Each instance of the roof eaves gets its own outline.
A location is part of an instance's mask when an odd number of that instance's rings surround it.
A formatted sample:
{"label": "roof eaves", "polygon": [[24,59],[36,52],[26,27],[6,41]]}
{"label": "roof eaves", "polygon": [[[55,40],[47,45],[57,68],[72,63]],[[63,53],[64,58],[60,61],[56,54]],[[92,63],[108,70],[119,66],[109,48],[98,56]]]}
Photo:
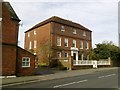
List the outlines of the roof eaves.
{"label": "roof eaves", "polygon": [[4,3],[7,7],[9,11],[11,18],[12,19],[20,22],[21,21],[17,15],[12,7],[9,2],[3,2],[3,5]]}
{"label": "roof eaves", "polygon": [[92,32],[92,31],[77,23],[64,19],[60,18],[56,16],[54,16],[44,21],[39,23],[31,28],[29,30],[25,31],[25,33],[30,31],[41,26],[50,22],[54,22],[62,24],[71,26],[77,28],[81,29]]}

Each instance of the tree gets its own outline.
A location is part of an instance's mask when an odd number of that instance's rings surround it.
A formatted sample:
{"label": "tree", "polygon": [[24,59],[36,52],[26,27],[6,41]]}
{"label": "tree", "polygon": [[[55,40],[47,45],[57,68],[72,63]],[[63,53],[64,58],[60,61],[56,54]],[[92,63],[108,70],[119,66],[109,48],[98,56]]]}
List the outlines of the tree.
{"label": "tree", "polygon": [[95,53],[94,49],[91,49],[90,52],[89,56],[90,54],[90,60],[99,60],[99,55]]}
{"label": "tree", "polygon": [[50,62],[50,58],[52,53],[52,50],[50,46],[51,45],[49,40],[45,40],[47,41],[44,40],[43,42],[40,43],[40,46],[38,50],[37,49],[38,62],[39,65],[44,65],[49,66]]}
{"label": "tree", "polygon": [[95,58],[100,59],[107,59],[109,57],[113,60],[120,60],[120,48],[116,46],[111,42],[113,41],[107,42],[109,41],[104,41],[100,44],[101,43],[97,44],[96,43],[96,48],[92,49],[90,53],[91,60],[92,59],[97,59]]}

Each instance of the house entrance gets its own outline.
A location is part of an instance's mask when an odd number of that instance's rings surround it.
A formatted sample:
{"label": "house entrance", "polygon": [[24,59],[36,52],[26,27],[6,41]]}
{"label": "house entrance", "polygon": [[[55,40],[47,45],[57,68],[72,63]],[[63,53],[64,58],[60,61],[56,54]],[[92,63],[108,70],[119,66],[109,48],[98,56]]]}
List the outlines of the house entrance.
{"label": "house entrance", "polygon": [[76,60],[76,53],[73,53],[73,59]]}

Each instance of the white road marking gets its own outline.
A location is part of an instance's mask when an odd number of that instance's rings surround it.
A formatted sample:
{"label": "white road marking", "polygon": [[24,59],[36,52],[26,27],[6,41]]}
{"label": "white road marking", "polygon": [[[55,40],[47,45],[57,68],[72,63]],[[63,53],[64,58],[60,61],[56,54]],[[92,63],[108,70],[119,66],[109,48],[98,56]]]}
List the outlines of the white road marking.
{"label": "white road marking", "polygon": [[100,78],[104,78],[106,76],[99,76],[101,77],[97,77]]}
{"label": "white road marking", "polygon": [[89,80],[80,80],[82,81],[73,82],[60,85],[55,86],[52,88],[56,88],[65,86],[78,83],[85,82]]}
{"label": "white road marking", "polygon": [[2,85],[3,87],[7,86],[11,86],[23,84],[21,83],[14,83],[16,84],[12,84]]}
{"label": "white road marking", "polygon": [[31,83],[40,81],[42,80],[35,80],[35,81],[23,82],[10,84],[4,85],[2,85],[2,87],[11,86],[18,85]]}
{"label": "white road marking", "polygon": [[109,74],[111,75],[107,75],[104,77],[108,77],[116,75],[117,74]]}
{"label": "white road marking", "polygon": [[99,78],[103,78],[113,76],[117,74],[109,74],[111,75],[107,75],[98,77]]}

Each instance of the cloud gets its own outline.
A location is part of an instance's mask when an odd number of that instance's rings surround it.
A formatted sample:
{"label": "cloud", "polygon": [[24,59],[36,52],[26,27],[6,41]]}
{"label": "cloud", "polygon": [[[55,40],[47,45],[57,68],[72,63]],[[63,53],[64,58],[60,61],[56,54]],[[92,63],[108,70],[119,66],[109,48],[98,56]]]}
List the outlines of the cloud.
{"label": "cloud", "polygon": [[117,46],[117,30],[118,30],[117,26],[118,22],[117,17],[118,17],[117,8],[117,0],[109,0],[109,3],[108,0],[75,0],[77,1],[70,0],[66,0],[66,2],[63,2],[63,0],[60,2],[57,0],[59,2],[57,2],[53,0],[55,2],[51,2],[48,0],[41,2],[40,1],[42,0],[40,0],[37,2],[14,2],[14,0],[11,0],[11,4],[19,17],[22,21],[21,23],[23,23],[23,27],[20,27],[19,40],[21,42],[20,46],[24,47],[24,32],[36,24],[52,16],[58,16],[62,18],[68,19],[81,24],[86,27],[93,31],[93,47],[94,45],[94,44],[102,42],[104,40],[113,41]]}

